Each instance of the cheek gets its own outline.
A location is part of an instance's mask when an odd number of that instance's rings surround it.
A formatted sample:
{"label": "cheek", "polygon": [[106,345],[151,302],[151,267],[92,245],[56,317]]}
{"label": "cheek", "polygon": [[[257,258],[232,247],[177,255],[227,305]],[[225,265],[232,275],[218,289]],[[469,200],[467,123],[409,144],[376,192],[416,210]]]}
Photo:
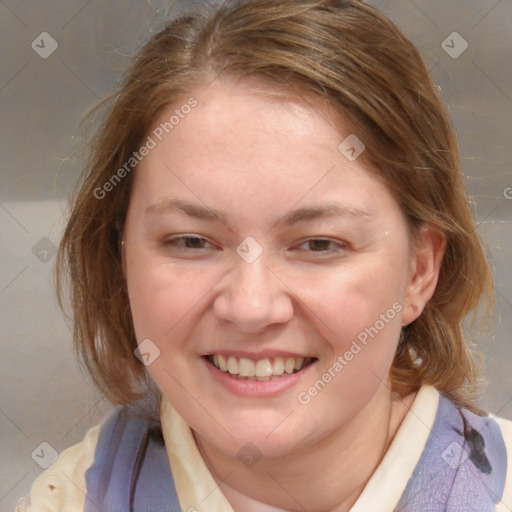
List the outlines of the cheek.
{"label": "cheek", "polygon": [[[401,257],[403,265],[397,264],[399,255],[390,256],[388,262],[395,261],[393,265],[387,263],[380,253],[363,258],[358,264],[324,276],[318,275],[309,280],[315,285],[308,288],[304,282],[302,288],[306,291],[303,300],[314,313],[310,318],[325,341],[320,373],[331,383],[322,399],[314,407],[320,407],[320,402],[328,403],[332,401],[345,404],[344,414],[350,412],[355,413],[362,404],[369,400],[381,385],[388,380],[388,373],[393,361],[402,325],[401,314],[403,307],[406,278],[402,271],[406,268],[406,259]],[[316,385],[313,381],[307,385]]]}
{"label": "cheek", "polygon": [[403,281],[392,278],[397,276],[384,275],[382,267],[372,265],[368,262],[361,271],[340,272],[316,281],[316,289],[310,289],[304,300],[315,314],[316,319],[311,320],[325,341],[319,373],[313,380],[305,383],[298,398],[301,404],[311,404],[310,414],[322,416],[328,408],[334,422],[342,422],[355,415],[368,403],[382,385],[387,382],[401,328],[402,295]]}
{"label": "cheek", "polygon": [[196,307],[200,307],[201,299],[208,290],[208,279],[198,279],[198,273],[190,269],[175,268],[160,258],[151,255],[142,250],[133,249],[127,253],[127,281],[132,313],[137,339],[151,338],[163,345],[164,340]]}
{"label": "cheek", "polygon": [[[298,294],[317,318],[316,325],[326,339],[330,340],[334,350],[342,349],[360,334],[377,323],[380,330],[388,332],[390,325],[398,333],[401,326],[401,318],[397,311],[403,308],[405,281],[402,275],[395,268],[384,265],[381,256],[367,258],[356,266],[331,272],[318,273],[304,280],[297,288],[303,291]],[[382,315],[386,315],[385,329],[383,329],[380,320]]]}

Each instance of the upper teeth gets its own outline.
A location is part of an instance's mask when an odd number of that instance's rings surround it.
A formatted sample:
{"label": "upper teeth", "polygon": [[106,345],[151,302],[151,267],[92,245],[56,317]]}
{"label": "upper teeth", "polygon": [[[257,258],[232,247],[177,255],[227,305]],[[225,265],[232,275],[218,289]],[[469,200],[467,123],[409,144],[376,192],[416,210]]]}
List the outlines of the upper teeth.
{"label": "upper teeth", "polygon": [[311,359],[302,357],[289,357],[285,358],[281,357],[272,358],[272,360],[268,358],[255,361],[247,358],[230,356],[224,356],[219,354],[215,354],[212,359],[215,366],[222,371],[242,377],[264,377],[279,376],[285,373],[290,374],[303,368]]}

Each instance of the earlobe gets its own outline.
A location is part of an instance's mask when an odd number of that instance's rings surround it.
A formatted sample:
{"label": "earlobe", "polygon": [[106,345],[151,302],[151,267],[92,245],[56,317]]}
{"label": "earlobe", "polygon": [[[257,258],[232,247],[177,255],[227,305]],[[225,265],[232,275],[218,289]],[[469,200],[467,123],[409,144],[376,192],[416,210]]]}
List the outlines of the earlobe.
{"label": "earlobe", "polygon": [[444,235],[430,225],[425,225],[420,230],[417,236],[412,249],[411,260],[411,269],[407,289],[405,304],[403,311],[402,320],[403,326],[408,325],[418,318],[433,295],[435,291],[438,281],[446,246],[446,239]]}

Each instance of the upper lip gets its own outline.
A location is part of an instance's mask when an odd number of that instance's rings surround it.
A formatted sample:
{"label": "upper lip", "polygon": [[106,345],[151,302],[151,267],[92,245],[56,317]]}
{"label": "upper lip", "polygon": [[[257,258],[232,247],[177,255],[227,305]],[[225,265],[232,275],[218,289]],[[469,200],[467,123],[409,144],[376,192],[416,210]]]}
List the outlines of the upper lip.
{"label": "upper lip", "polygon": [[206,356],[212,356],[218,354],[227,357],[231,356],[239,358],[244,358],[254,360],[270,359],[278,357],[289,358],[301,358],[299,357],[307,358],[312,356],[284,350],[270,349],[254,352],[239,350],[224,350],[220,349],[218,350],[213,350],[203,355]]}

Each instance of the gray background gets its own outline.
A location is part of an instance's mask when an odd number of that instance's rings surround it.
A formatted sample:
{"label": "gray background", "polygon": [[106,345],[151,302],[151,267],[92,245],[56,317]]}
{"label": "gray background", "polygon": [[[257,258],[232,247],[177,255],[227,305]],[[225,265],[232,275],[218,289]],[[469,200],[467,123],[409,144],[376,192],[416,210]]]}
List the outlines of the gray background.
{"label": "gray background", "polygon": [[[82,438],[85,431],[104,417],[109,408],[78,368],[72,354],[70,328],[56,304],[53,288],[54,251],[61,233],[68,195],[80,170],[80,157],[69,157],[80,144],[79,118],[96,100],[111,91],[134,51],[170,12],[164,0],[89,0],[46,1],[0,0],[0,153],[1,157],[0,184],[0,376],[0,511],[12,510],[17,498],[26,492],[46,459],[30,455],[44,441],[59,452]],[[510,334],[512,325],[511,257],[512,243],[512,200],[504,197],[512,184],[512,58],[512,0],[375,0],[371,2],[394,20],[419,47],[449,107],[457,128],[465,175],[474,200],[475,217],[495,270],[497,309],[493,326],[488,334],[473,333],[486,355],[486,376],[490,380],[481,405],[492,412],[512,419],[512,407]],[[456,30],[470,46],[455,60],[442,49],[442,42]],[[56,51],[44,60],[30,45],[43,32],[47,32],[59,43]]]}

